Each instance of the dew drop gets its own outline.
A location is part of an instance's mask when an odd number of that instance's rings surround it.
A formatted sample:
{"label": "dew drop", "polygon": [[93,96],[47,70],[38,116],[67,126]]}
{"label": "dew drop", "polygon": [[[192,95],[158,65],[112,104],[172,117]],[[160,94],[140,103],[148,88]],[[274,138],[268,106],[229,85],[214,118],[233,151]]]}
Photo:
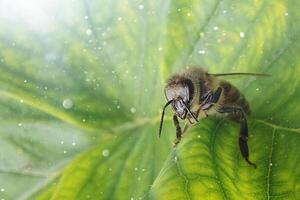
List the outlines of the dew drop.
{"label": "dew drop", "polygon": [[76,142],[74,140],[72,143],[72,146],[76,146]]}
{"label": "dew drop", "polygon": [[61,141],[60,144],[63,145],[64,143],[64,141]]}
{"label": "dew drop", "polygon": [[18,126],[21,127],[22,125],[22,123],[18,123]]}
{"label": "dew drop", "polygon": [[135,111],[137,110],[133,107],[129,110],[133,113],[137,112]]}
{"label": "dew drop", "polygon": [[254,90],[258,91],[261,89],[257,88]]}
{"label": "dew drop", "polygon": [[108,157],[110,153],[108,149],[104,149],[102,152],[102,154],[104,157]]}
{"label": "dew drop", "polygon": [[274,164],[271,163],[268,165],[272,166]]}
{"label": "dew drop", "polygon": [[141,10],[143,10],[144,9],[144,5],[141,4],[137,7]]}
{"label": "dew drop", "polygon": [[199,50],[198,53],[201,54],[205,54],[207,52],[204,50]]}
{"label": "dew drop", "polygon": [[219,28],[218,26],[214,26],[213,29],[214,30],[216,31],[220,29]]}
{"label": "dew drop", "polygon": [[27,80],[24,80],[24,83],[27,83]]}
{"label": "dew drop", "polygon": [[86,31],[86,35],[90,36],[92,34],[92,30],[91,29],[87,29]]}
{"label": "dew drop", "polygon": [[25,101],[22,99],[20,99],[20,103],[23,103]]}
{"label": "dew drop", "polygon": [[241,38],[244,38],[245,36],[244,32],[240,32],[240,34],[239,34]]}
{"label": "dew drop", "polygon": [[84,16],[84,20],[85,18],[87,21],[88,17],[89,16]]}
{"label": "dew drop", "polygon": [[139,169],[136,167],[133,169],[136,171]]}
{"label": "dew drop", "polygon": [[69,109],[73,107],[73,103],[72,100],[68,99],[64,99],[62,104],[65,109]]}
{"label": "dew drop", "polygon": [[226,14],[227,12],[227,10],[223,10],[223,14]]}
{"label": "dew drop", "polygon": [[175,156],[174,159],[175,162],[179,161],[178,160],[177,156]]}
{"label": "dew drop", "polygon": [[68,152],[65,150],[62,152],[65,154]]}
{"label": "dew drop", "polygon": [[122,17],[118,17],[118,21],[121,21],[122,19]]}
{"label": "dew drop", "polygon": [[1,188],[0,191],[3,192],[6,190],[3,188]]}
{"label": "dew drop", "polygon": [[161,46],[160,48],[159,46],[158,51],[162,51],[163,50]]}
{"label": "dew drop", "polygon": [[285,16],[288,16],[290,14],[287,12],[286,11]]}
{"label": "dew drop", "polygon": [[190,17],[191,15],[190,11],[189,13],[188,11],[187,16]]}

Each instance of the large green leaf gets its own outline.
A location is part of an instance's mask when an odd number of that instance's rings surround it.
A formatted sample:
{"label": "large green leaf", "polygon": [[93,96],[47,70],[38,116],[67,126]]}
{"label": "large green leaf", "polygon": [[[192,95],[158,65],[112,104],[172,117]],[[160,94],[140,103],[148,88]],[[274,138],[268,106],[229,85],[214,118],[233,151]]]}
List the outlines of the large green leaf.
{"label": "large green leaf", "polygon": [[299,130],[281,127],[268,124],[263,121],[258,121],[251,118],[250,129],[250,158],[258,165],[257,170],[249,166],[240,155],[238,147],[237,134],[238,130],[236,125],[231,123],[226,123],[222,120],[209,120],[195,128],[186,136],[179,147],[173,151],[153,185],[150,194],[153,199],[215,199],[300,199],[300,176],[299,163],[300,161],[299,148],[300,139]]}
{"label": "large green leaf", "polygon": [[25,199],[31,196],[31,195],[47,185],[54,179],[60,175],[63,166],[65,166],[74,156],[88,147],[91,142],[85,137],[81,131],[77,130],[70,126],[57,121],[46,121],[32,122],[23,120],[21,121],[8,121],[0,123],[0,144],[1,148],[0,159],[0,187],[1,192],[0,197],[4,199]]}
{"label": "large green leaf", "polygon": [[[161,168],[162,162],[166,157],[170,149],[170,145],[162,140],[157,143],[157,137],[150,132],[156,132],[157,124],[145,125],[141,127],[137,127],[136,130],[122,133],[110,140],[101,142],[98,147],[94,148],[77,158],[65,171],[60,181],[51,197],[54,199],[83,199],[87,198],[94,199],[120,199],[124,198],[128,199],[132,198],[137,199],[145,196],[145,191],[150,190],[150,184],[153,183],[154,179]],[[166,148],[159,148],[161,146]]]}
{"label": "large green leaf", "polygon": [[[175,1],[104,0],[98,1],[53,1],[50,6],[36,1],[31,12],[37,9],[49,18],[41,24],[35,24],[33,19],[27,21],[17,12],[11,14],[9,8],[19,4],[4,0],[0,4],[1,18],[0,27],[0,83],[1,153],[1,166],[0,198],[11,199],[129,199],[149,198],[164,199],[300,199],[299,141],[300,137],[299,114],[300,86],[300,60],[298,56],[300,49],[300,6],[298,0],[282,1],[278,0],[250,1],[179,0]],[[212,72],[261,72],[273,74],[270,78],[241,77],[230,80],[244,93],[252,108],[252,115],[249,120],[250,136],[250,157],[258,166],[257,170],[249,167],[240,156],[237,142],[239,126],[222,119],[212,118],[204,119],[187,133],[177,148],[171,151],[171,139],[175,136],[170,117],[166,118],[163,136],[159,141],[156,136],[161,108],[164,102],[163,83],[171,73],[183,70],[188,65],[200,65]],[[81,145],[72,145],[74,134]],[[69,162],[78,153],[77,157]]]}

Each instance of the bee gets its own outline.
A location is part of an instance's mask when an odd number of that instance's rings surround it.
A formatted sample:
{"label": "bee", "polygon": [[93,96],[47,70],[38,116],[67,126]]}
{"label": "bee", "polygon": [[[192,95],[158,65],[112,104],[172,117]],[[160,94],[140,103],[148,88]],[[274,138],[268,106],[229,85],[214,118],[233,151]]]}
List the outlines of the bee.
{"label": "bee", "polygon": [[[208,117],[208,114],[216,114],[218,113],[232,121],[239,123],[240,127],[239,136],[239,145],[240,151],[243,157],[248,164],[256,168],[255,164],[249,160],[249,151],[247,142],[248,140],[248,132],[247,117],[250,113],[250,107],[244,95],[235,87],[227,81],[217,78],[222,76],[237,75],[269,76],[269,74],[253,73],[232,73],[212,74],[208,73],[205,69],[192,67],[194,68],[188,69],[182,73],[173,75],[167,82],[164,91],[167,102],[163,108],[159,130],[159,138],[162,130],[165,110],[170,104],[174,112],[173,118],[173,122],[176,128],[176,138],[174,142],[174,147],[180,142],[182,135],[187,129],[189,125],[198,122],[201,117]],[[188,120],[183,131],[181,128],[179,122],[178,117],[183,120]]]}

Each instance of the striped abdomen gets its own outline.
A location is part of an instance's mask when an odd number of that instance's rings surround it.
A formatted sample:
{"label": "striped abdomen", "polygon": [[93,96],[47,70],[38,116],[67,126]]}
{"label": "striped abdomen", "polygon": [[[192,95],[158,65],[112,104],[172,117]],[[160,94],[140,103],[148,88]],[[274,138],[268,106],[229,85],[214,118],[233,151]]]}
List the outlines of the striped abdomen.
{"label": "striped abdomen", "polygon": [[242,93],[235,87],[228,82],[226,81],[220,81],[220,86],[223,90],[223,98],[221,102],[220,103],[221,106],[236,106],[242,108],[245,114],[248,115],[250,114],[250,109],[249,104]]}

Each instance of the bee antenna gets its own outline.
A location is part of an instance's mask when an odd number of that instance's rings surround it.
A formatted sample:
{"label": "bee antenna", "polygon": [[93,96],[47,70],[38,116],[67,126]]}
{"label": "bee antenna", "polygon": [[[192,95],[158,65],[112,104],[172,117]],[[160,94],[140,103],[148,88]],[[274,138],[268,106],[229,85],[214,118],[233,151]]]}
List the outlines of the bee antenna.
{"label": "bee antenna", "polygon": [[254,76],[266,76],[264,77],[272,76],[271,74],[263,73],[248,73],[238,72],[236,73],[224,73],[212,74],[208,74],[210,75],[217,76],[215,77],[222,76],[230,76],[239,75]]}
{"label": "bee antenna", "polygon": [[196,122],[200,122],[198,120],[190,110],[186,104],[182,99],[180,99],[183,104],[187,110],[188,112],[193,118]]}
{"label": "bee antenna", "polygon": [[162,114],[161,117],[160,125],[159,130],[159,136],[160,138],[161,134],[163,123],[164,116],[165,110],[170,104],[171,103],[174,101],[173,99],[169,101],[168,101],[163,108]]}

